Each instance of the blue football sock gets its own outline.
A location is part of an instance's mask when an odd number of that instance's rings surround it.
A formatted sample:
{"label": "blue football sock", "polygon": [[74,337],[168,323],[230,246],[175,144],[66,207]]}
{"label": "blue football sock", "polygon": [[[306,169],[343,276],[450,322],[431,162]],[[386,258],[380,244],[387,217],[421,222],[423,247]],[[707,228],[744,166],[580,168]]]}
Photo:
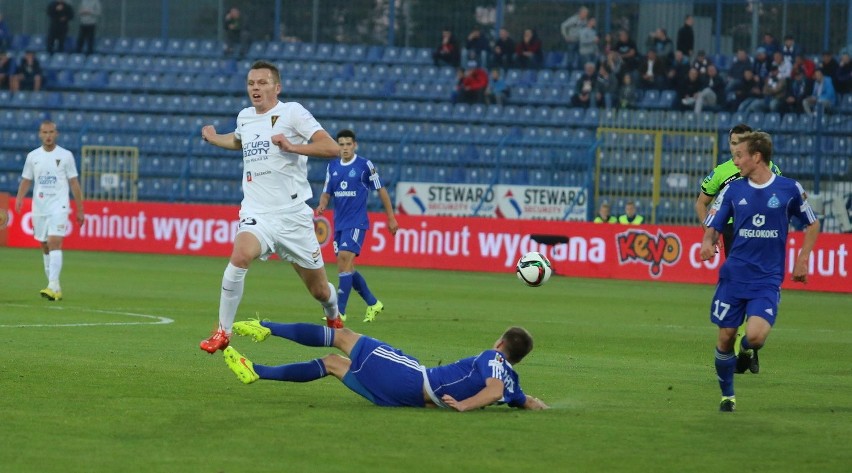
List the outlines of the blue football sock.
{"label": "blue football sock", "polygon": [[288,339],[302,345],[314,347],[329,347],[333,346],[334,338],[334,329],[319,325],[303,323],[289,323],[291,324],[263,321],[259,323],[265,327],[270,329],[272,335]]}
{"label": "blue football sock", "polygon": [[716,348],[715,351],[715,366],[719,383],[723,396],[729,397],[734,396],[734,388],[733,384],[734,380],[734,375],[737,359],[733,352],[723,353]]}
{"label": "blue football sock", "polygon": [[745,351],[751,349],[751,346],[746,335],[741,340],[741,347],[743,351]]}
{"label": "blue football sock", "polygon": [[349,296],[353,286],[353,274],[348,272],[339,273],[338,294],[338,309],[340,314],[345,314]]}
{"label": "blue football sock", "polygon": [[377,298],[373,295],[368,286],[365,279],[363,277],[357,270],[353,274],[353,287],[359,294],[368,305],[373,305],[377,303]]}
{"label": "blue football sock", "polygon": [[278,366],[267,366],[255,364],[253,368],[261,379],[297,382],[307,382],[322,378],[328,374],[321,359],[316,359],[306,362],[289,364]]}

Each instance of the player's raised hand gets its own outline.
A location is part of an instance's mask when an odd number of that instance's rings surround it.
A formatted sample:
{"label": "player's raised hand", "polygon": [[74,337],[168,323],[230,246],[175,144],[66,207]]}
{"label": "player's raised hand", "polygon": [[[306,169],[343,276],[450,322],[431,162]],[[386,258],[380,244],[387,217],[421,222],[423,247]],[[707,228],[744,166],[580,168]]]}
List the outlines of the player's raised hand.
{"label": "player's raised hand", "polygon": [[294,145],[282,134],[278,134],[273,136],[272,136],[271,140],[272,144],[277,146],[284,152],[294,152]]}
{"label": "player's raised hand", "polygon": [[202,139],[209,142],[217,135],[215,128],[211,125],[207,125],[202,128],[201,133]]}

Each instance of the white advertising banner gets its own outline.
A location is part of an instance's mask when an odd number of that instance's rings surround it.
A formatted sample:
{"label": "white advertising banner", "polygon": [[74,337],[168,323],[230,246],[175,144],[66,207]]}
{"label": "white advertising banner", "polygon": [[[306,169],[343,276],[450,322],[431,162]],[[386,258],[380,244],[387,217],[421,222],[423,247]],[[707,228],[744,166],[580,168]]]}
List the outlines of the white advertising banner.
{"label": "white advertising banner", "polygon": [[398,213],[406,215],[495,217],[509,219],[520,219],[585,221],[587,216],[588,195],[585,188],[579,187],[530,186],[518,185],[493,185],[432,183],[416,182],[398,182],[396,189],[396,206]]}

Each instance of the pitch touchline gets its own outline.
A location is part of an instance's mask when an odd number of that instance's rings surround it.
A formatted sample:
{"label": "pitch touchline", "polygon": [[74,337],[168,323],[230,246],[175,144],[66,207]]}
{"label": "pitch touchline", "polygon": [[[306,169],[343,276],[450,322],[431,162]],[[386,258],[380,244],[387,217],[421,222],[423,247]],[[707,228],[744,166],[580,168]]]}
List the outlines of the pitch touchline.
{"label": "pitch touchline", "polygon": [[[168,324],[175,322],[170,318],[152,315],[127,312],[80,308],[72,308],[75,310],[96,313],[127,316],[132,317],[138,317],[153,320],[142,322],[113,322],[91,323],[55,324],[12,324],[0,325],[0,328],[46,327],[74,327],[97,326],[147,325]],[[31,308],[36,306],[19,304],[2,304],[11,307]],[[49,310],[67,310],[63,307],[48,307]]]}

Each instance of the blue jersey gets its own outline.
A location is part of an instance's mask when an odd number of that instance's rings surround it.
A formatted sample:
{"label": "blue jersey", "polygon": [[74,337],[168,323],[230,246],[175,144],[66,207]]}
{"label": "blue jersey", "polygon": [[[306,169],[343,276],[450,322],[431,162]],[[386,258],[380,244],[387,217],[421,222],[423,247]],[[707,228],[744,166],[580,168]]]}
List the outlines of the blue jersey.
{"label": "blue jersey", "polygon": [[720,192],[703,223],[721,233],[729,217],[733,217],[735,239],[727,260],[720,270],[720,280],[779,287],[784,279],[787,233],[791,217],[796,216],[808,226],[816,221],[816,217],[806,200],[806,195],[801,185],[795,180],[774,174],[767,183],[759,186],[746,179],[734,180]]}
{"label": "blue jersey", "polygon": [[448,394],[457,400],[462,400],[472,397],[486,387],[486,379],[491,378],[498,378],[504,383],[503,397],[497,404],[505,403],[513,407],[522,407],[526,401],[526,397],[520,387],[517,373],[500,352],[492,349],[484,351],[479,356],[462,359],[452,364],[426,369],[428,384],[427,389],[431,391],[430,396],[437,404],[443,406],[440,400],[444,394]]}
{"label": "blue jersey", "polygon": [[334,226],[335,232],[353,228],[366,229],[370,228],[367,213],[367,200],[371,191],[380,189],[382,185],[375,167],[368,159],[356,155],[348,163],[344,163],[339,158],[332,161],[328,165],[323,192],[331,195],[333,199],[334,217]]}

